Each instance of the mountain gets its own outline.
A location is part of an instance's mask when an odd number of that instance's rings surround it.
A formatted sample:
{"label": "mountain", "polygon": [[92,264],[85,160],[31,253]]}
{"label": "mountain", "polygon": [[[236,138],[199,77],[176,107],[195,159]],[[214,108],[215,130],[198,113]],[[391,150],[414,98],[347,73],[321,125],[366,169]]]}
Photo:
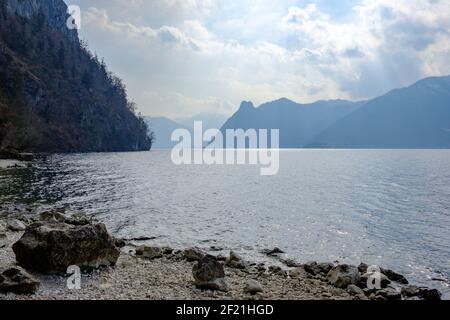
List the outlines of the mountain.
{"label": "mountain", "polygon": [[433,77],[422,80],[408,87],[391,91],[385,95],[374,99],[368,102],[358,110],[333,124],[312,140],[308,147],[345,148],[450,148],[450,76],[445,77]]}
{"label": "mountain", "polygon": [[190,129],[174,121],[164,117],[144,117],[145,121],[154,134],[154,142],[152,148],[157,149],[170,149],[179,142],[172,142],[171,139],[172,132],[177,129],[187,129],[191,131]]}
{"label": "mountain", "polygon": [[179,118],[175,119],[176,122],[181,124],[186,127],[191,131],[193,131],[195,121],[202,121],[204,130],[211,129],[220,129],[226,121],[227,120],[227,116],[205,113],[201,113],[189,118]]}
{"label": "mountain", "polygon": [[250,102],[243,102],[238,110],[224,125],[221,130],[225,134],[226,129],[280,129],[280,148],[299,148],[303,147],[310,142],[313,138],[332,124],[353,112],[363,104],[341,100],[320,101],[309,104],[299,104],[283,97],[282,99],[264,104],[257,108]]}
{"label": "mountain", "polygon": [[66,5],[63,0],[0,0],[0,150],[8,150],[38,152],[58,152],[127,151],[150,150],[152,142],[148,135],[148,129],[142,118],[136,116],[134,104],[129,102],[123,82],[109,71],[105,63],[89,51],[85,43],[80,41],[76,30],[71,30],[65,25],[69,18]]}

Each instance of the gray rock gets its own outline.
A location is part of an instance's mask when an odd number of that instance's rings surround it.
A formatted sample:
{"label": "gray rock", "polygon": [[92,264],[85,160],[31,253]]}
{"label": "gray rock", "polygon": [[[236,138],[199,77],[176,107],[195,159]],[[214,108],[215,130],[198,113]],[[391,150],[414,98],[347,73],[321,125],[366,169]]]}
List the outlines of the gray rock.
{"label": "gray rock", "polygon": [[389,280],[402,284],[407,284],[409,283],[407,279],[402,275],[392,270],[382,268],[381,271]]}
{"label": "gray rock", "polygon": [[21,232],[26,230],[26,225],[21,221],[17,219],[8,219],[6,222],[9,229],[10,230],[14,232]]}
{"label": "gray rock", "polygon": [[248,280],[245,285],[244,290],[245,293],[253,294],[260,293],[264,291],[262,286],[258,281],[251,279],[252,280]]}
{"label": "gray rock", "polygon": [[289,258],[287,259],[280,259],[280,261],[286,265],[286,266],[290,268],[294,268],[301,267],[301,263],[299,263],[293,259]]}
{"label": "gray rock", "polygon": [[197,248],[189,248],[184,251],[183,255],[186,260],[191,262],[194,261],[198,261],[205,257],[205,253],[201,250]]}
{"label": "gray rock", "polygon": [[4,293],[27,294],[32,294],[36,292],[40,286],[40,282],[20,267],[13,267],[8,269],[1,272],[0,277],[0,292]]}
{"label": "gray rock", "polygon": [[207,255],[202,258],[199,261],[193,268],[193,276],[195,280],[195,284],[197,288],[204,289],[208,289],[222,291],[228,291],[227,283],[225,278],[225,274],[223,266],[214,256]]}
{"label": "gray rock", "polygon": [[343,264],[332,268],[327,275],[327,279],[329,283],[338,288],[346,288],[352,284],[357,285],[360,281],[360,276],[359,271],[357,267],[345,264]]}
{"label": "gray rock", "polygon": [[230,251],[230,255],[228,261],[241,261],[242,259],[239,254],[234,251]]}
{"label": "gray rock", "polygon": [[401,300],[402,295],[401,294],[401,293],[397,291],[393,288],[384,288],[386,289],[378,290],[376,293],[377,296],[381,296],[385,298],[387,300]]}
{"label": "gray rock", "polygon": [[309,262],[304,265],[304,267],[305,271],[313,275],[317,275],[321,274],[326,275],[330,272],[329,271],[335,266],[331,263],[321,263],[313,262]]}
{"label": "gray rock", "polygon": [[66,272],[68,266],[75,265],[83,269],[97,268],[101,266],[107,266],[115,264],[121,252],[115,246],[114,239],[108,234],[105,224],[92,224],[81,226],[77,226],[59,222],[42,222],[33,224],[28,227],[20,240],[13,245],[13,250],[16,256],[17,262],[23,267],[30,270],[35,270],[47,274],[53,273]]}
{"label": "gray rock", "polygon": [[136,255],[138,255],[144,258],[152,260],[155,259],[161,258],[163,255],[163,251],[161,248],[155,247],[142,246],[137,248],[136,249]]}
{"label": "gray rock", "polygon": [[347,292],[355,296],[362,295],[366,296],[365,295],[364,291],[362,289],[355,285],[352,284],[347,287]]}
{"label": "gray rock", "polygon": [[359,272],[362,274],[368,273],[367,272],[369,266],[367,264],[363,263],[361,263],[358,267]]}
{"label": "gray rock", "polygon": [[406,298],[411,298],[415,297],[420,298],[424,300],[441,300],[441,293],[436,289],[432,289],[424,287],[420,287],[412,285],[409,285],[402,288],[401,291],[402,296]]}
{"label": "gray rock", "polygon": [[92,222],[89,218],[82,214],[75,214],[71,216],[67,216],[62,213],[53,210],[49,211],[45,211],[39,214],[39,221],[44,222],[60,222],[79,226],[91,224]]}
{"label": "gray rock", "polygon": [[266,256],[271,256],[286,253],[277,247],[276,247],[272,249],[265,249],[261,251],[262,253],[268,255]]}

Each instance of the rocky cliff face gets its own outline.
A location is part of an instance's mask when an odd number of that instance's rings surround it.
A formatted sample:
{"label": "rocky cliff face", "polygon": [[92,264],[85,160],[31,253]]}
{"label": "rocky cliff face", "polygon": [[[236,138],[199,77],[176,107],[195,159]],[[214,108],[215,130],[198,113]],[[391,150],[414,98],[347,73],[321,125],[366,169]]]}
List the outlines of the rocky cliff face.
{"label": "rocky cliff face", "polygon": [[46,22],[49,26],[66,34],[71,39],[74,41],[78,41],[78,34],[76,29],[71,29],[67,28],[67,22],[69,18],[68,8],[64,1],[60,0],[6,0],[6,7],[9,13],[18,15],[25,18],[30,19],[35,16],[40,14],[44,17]]}
{"label": "rocky cliff face", "polygon": [[152,142],[148,135],[148,129],[142,118],[136,116],[134,105],[129,102],[123,82],[108,70],[104,62],[90,52],[84,44],[79,41],[76,32],[65,27],[68,18],[67,7],[63,0],[0,0],[0,151],[10,150],[40,152],[72,152],[133,151],[150,149]]}

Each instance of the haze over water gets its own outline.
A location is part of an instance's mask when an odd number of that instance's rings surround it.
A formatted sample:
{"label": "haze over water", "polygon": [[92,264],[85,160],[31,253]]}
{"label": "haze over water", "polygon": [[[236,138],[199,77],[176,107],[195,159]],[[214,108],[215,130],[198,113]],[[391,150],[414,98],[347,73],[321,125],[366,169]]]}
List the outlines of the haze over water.
{"label": "haze over water", "polygon": [[0,178],[0,202],[22,201],[56,205],[71,210],[80,210],[96,216],[115,234],[128,238],[144,236],[157,238],[149,243],[183,248],[193,246],[209,249],[212,245],[226,250],[234,249],[250,259],[266,259],[259,253],[260,249],[279,247],[300,262],[314,260],[377,264],[401,272],[412,282],[441,289],[449,297],[448,282],[435,281],[431,278],[450,279],[450,150],[286,150],[280,152],[280,172],[274,176],[260,176],[260,166],[209,166],[205,165],[175,166],[170,159],[170,151],[156,151],[140,153],[123,153],[56,155],[38,162],[35,168],[1,172]]}

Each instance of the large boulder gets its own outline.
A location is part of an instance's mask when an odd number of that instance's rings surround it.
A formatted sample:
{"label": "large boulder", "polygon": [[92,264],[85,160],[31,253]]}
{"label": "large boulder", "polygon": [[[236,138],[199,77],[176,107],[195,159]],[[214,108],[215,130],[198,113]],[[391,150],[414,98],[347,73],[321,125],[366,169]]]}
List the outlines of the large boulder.
{"label": "large boulder", "polygon": [[357,267],[345,264],[344,264],[333,267],[327,275],[327,279],[329,283],[338,288],[346,288],[350,285],[357,285],[360,281],[360,275],[359,271]]}
{"label": "large boulder", "polygon": [[108,234],[105,224],[99,224],[74,225],[56,221],[36,223],[29,226],[20,240],[13,245],[13,250],[16,256],[17,262],[24,268],[37,271],[48,274],[53,273],[66,272],[68,266],[75,265],[83,269],[90,269],[105,266],[114,265],[119,257],[120,252],[115,246],[113,238]]}
{"label": "large boulder", "polygon": [[28,294],[32,294],[37,291],[40,285],[40,282],[20,267],[12,267],[1,272],[0,277],[0,292],[5,293]]}
{"label": "large boulder", "polygon": [[409,283],[407,279],[402,275],[392,270],[382,268],[381,271],[389,280],[402,284],[406,284],[405,285]]}
{"label": "large boulder", "polygon": [[195,285],[199,288],[204,289],[208,289],[222,291],[227,291],[228,289],[227,283],[225,277],[224,267],[215,257],[210,255],[205,255],[193,268],[193,276],[195,280]]}

